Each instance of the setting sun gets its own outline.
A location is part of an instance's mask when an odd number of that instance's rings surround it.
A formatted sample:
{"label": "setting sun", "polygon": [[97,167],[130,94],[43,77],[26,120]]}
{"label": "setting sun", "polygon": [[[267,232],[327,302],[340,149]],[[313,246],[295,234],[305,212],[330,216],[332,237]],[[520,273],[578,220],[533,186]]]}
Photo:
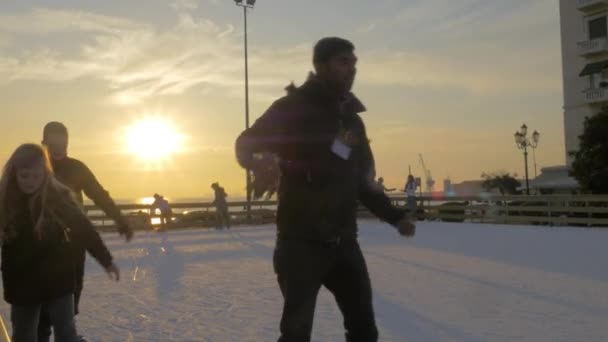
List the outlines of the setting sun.
{"label": "setting sun", "polygon": [[162,160],[170,157],[182,149],[184,137],[170,121],[164,118],[154,117],[148,117],[140,120],[134,123],[127,128],[126,139],[126,147],[128,152],[139,158],[150,161]]}

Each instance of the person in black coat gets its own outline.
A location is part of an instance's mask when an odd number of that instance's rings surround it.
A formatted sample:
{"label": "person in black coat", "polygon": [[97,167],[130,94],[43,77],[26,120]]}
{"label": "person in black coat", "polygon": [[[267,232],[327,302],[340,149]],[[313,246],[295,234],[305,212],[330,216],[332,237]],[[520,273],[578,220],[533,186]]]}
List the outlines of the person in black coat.
{"label": "person in black coat", "polygon": [[415,228],[403,209],[394,207],[388,197],[376,187],[374,160],[361,114],[366,108],[351,91],[356,72],[356,58],[353,44],[345,39],[331,37],[320,40],[314,48],[313,61],[316,72],[299,88],[290,87],[287,95],[274,103],[253,125],[239,136],[236,142],[236,157],[241,166],[255,173],[262,173],[255,169],[257,154],[274,153],[278,158],[281,179],[278,191],[277,239],[274,257],[274,266],[284,302],[279,341],[310,341],[316,299],[320,286],[325,286],[334,296],[342,312],[348,341],[376,341],[378,337],[372,304],[371,284],[365,261],[357,240],[357,209],[360,202],[378,217],[392,225],[404,236],[413,236]]}
{"label": "person in black coat", "polygon": [[218,222],[217,229],[225,228],[230,229],[230,217],[226,198],[228,196],[224,188],[219,185],[220,184],[216,182],[211,185],[211,187],[214,191],[214,201],[211,203],[214,204],[216,208],[217,224]]}
{"label": "person in black coat", "polygon": [[[80,205],[83,206],[83,193],[110,218],[115,221],[116,227],[120,235],[124,236],[126,241],[130,241],[133,236],[133,231],[107,190],[102,186],[89,168],[83,162],[68,155],[68,147],[69,137],[67,127],[61,122],[52,121],[46,124],[43,129],[42,145],[48,149],[51,163],[55,177],[72,191]],[[79,314],[79,306],[84,284],[86,249],[75,246],[72,251],[76,262],[77,280],[77,287],[75,293],[75,314]],[[43,313],[40,320],[39,342],[45,342],[49,340],[51,333],[49,323]]]}

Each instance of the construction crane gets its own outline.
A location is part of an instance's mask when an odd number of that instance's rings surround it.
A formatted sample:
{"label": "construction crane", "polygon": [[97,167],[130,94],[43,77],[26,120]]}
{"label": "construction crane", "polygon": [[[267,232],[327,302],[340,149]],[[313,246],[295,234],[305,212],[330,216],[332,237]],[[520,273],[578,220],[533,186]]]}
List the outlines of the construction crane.
{"label": "construction crane", "polygon": [[426,191],[429,195],[431,195],[433,191],[435,183],[435,181],[432,177],[430,170],[428,170],[425,164],[422,154],[419,154],[419,161],[425,175]]}

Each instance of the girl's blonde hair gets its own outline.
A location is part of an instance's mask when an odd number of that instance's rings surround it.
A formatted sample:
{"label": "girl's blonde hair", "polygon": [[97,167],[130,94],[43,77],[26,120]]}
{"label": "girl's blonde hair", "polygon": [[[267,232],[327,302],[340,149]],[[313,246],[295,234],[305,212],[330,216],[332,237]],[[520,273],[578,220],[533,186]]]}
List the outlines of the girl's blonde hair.
{"label": "girl's blonde hair", "polygon": [[17,170],[34,167],[42,163],[45,173],[43,183],[35,193],[31,195],[27,203],[27,207],[34,223],[34,229],[38,239],[43,237],[43,224],[45,212],[52,211],[61,203],[73,205],[73,199],[68,188],[55,179],[49,157],[46,149],[40,145],[28,143],[20,146],[16,149],[6,163],[0,181],[0,242],[12,237],[16,232],[14,227],[16,216],[23,209],[18,207],[23,203],[23,194],[17,183]]}

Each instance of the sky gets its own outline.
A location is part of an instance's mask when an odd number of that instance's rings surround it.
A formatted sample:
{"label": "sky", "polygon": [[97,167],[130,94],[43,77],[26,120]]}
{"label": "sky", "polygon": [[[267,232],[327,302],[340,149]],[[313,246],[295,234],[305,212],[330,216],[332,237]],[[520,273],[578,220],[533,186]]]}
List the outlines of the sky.
{"label": "sky", "polygon": [[[62,0],[50,1],[4,0],[0,2],[0,160],[2,164],[20,143],[41,141],[41,129],[47,121],[62,121],[70,130],[70,155],[85,162],[114,197],[128,199],[162,193],[171,198],[210,196],[210,183],[220,181],[232,197],[244,194],[244,173],[234,158],[234,141],[245,125],[244,104],[243,13],[231,0],[135,0],[128,1]],[[503,170],[524,175],[523,153],[514,145],[513,133],[524,123],[542,134],[536,157],[538,168],[564,164],[563,104],[558,2],[551,0],[329,0],[259,0],[248,14],[250,101],[252,121],[259,117],[273,101],[284,95],[284,88],[291,80],[300,85],[310,70],[312,45],[323,36],[342,36],[354,42],[359,61],[355,92],[369,110],[363,115],[375,155],[378,173],[389,187],[403,187],[410,165],[414,175],[422,176],[419,153],[441,189],[445,177],[455,182],[480,178],[480,174]],[[127,146],[132,125],[149,117],[162,118],[181,135],[182,149],[154,162],[137,157]],[[149,146],[162,146],[170,138],[160,133]]]}

